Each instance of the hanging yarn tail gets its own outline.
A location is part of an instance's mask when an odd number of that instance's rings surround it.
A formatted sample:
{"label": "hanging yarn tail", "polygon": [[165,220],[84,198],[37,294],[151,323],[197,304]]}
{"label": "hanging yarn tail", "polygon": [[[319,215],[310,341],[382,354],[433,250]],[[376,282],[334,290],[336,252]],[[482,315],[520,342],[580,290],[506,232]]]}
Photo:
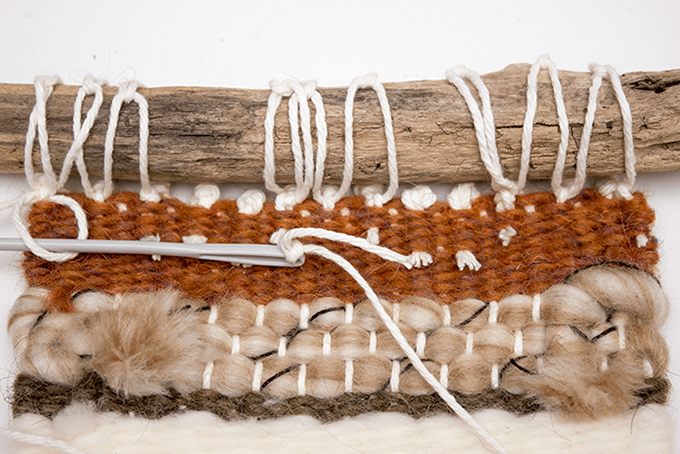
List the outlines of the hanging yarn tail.
{"label": "hanging yarn tail", "polygon": [[417,267],[431,263],[431,258],[428,253],[416,252],[407,257],[382,247],[373,245],[366,240],[321,229],[294,229],[290,230],[280,229],[272,235],[271,242],[280,246],[288,261],[295,262],[306,254],[312,254],[320,256],[335,263],[351,276],[361,287],[382,321],[413,366],[425,380],[461,419],[467,423],[474,431],[493,447],[498,454],[507,454],[507,452],[494,437],[487,432],[456,400],[431,372],[426,367],[416,352],[410,345],[399,328],[386,312],[381,304],[377,295],[351,263],[339,255],[322,246],[311,244],[303,244],[297,238],[311,237],[348,243],[378,255],[382,258],[403,264],[408,267]]}

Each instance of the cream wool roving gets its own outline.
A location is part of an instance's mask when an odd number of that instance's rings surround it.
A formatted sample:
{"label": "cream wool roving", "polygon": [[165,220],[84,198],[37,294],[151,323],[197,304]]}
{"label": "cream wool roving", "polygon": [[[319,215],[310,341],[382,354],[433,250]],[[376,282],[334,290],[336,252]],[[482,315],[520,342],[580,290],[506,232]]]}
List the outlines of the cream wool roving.
{"label": "cream wool roving", "polygon": [[[122,85],[112,101],[105,145],[104,182],[92,186],[83,159],[83,147],[103,102],[100,82],[89,78],[75,101],[79,113],[85,96],[96,97],[84,121],[74,119],[74,140],[59,176],[52,170],[44,111],[57,80],[38,78],[26,147],[26,175],[34,191],[4,207],[13,206],[18,231],[31,250],[23,262],[27,290],[12,306],[8,324],[18,370],[11,397],[14,420],[4,435],[17,440],[16,452],[222,452],[227,444],[235,452],[274,448],[283,452],[313,452],[323,445],[335,451],[412,452],[434,449],[474,452],[670,452],[671,425],[663,406],[669,394],[667,346],[659,333],[669,304],[656,277],[657,241],[650,228],[655,216],[641,193],[632,192],[635,176],[630,107],[617,74],[610,67],[594,65],[574,180],[563,181],[569,128],[559,71],[545,55],[528,72],[520,174],[515,182],[506,177],[499,159],[491,97],[480,75],[459,66],[447,72],[447,79],[465,101],[494,194],[480,194],[473,184],[459,184],[441,202],[433,189],[422,185],[398,191],[399,173],[389,93],[373,75],[355,79],[348,88],[345,109],[344,173],[340,187],[323,185],[329,135],[323,98],[315,82],[272,82],[264,120],[264,181],[273,201],[260,190],[248,190],[235,200],[225,200],[216,185],[199,185],[188,203],[169,197],[168,187],[152,185],[148,173],[149,105],[135,82]],[[57,254],[40,248],[33,238],[75,238],[194,244],[229,243],[276,244],[290,264],[305,259],[301,267],[245,266],[171,255]],[[620,111],[627,176],[604,181],[597,189],[584,188],[588,147],[601,86],[611,83]],[[354,103],[359,89],[375,91],[383,120],[389,177],[387,190],[376,184],[351,189],[354,157]],[[545,69],[555,102],[560,140],[550,192],[525,193],[541,70]],[[140,194],[114,191],[112,175],[113,143],[121,110],[132,101],[139,107]],[[295,184],[284,188],[275,182],[275,112],[286,102],[288,106]],[[67,193],[62,189],[74,163],[85,193]],[[43,171],[39,176],[32,167],[33,140],[38,135]]]}

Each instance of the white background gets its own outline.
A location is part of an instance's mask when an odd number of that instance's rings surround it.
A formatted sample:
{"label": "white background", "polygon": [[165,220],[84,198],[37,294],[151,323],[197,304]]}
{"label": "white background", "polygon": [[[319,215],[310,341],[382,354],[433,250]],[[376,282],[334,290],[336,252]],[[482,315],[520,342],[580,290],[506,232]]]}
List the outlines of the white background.
{"label": "white background", "polygon": [[[473,1],[426,2],[384,1],[305,2],[301,1],[182,2],[108,1],[0,1],[0,83],[30,83],[37,74],[57,74],[68,84],[78,84],[87,72],[106,79],[112,84],[135,77],[147,86],[188,85],[267,88],[269,79],[317,79],[320,86],[346,86],[353,77],[376,71],[383,82],[442,78],[447,67],[463,64],[482,73],[499,70],[510,63],[533,62],[546,51],[561,69],[586,71],[589,62],[610,63],[621,72],[659,70],[680,68],[680,26],[680,2],[674,1]],[[671,299],[673,309],[665,329],[673,353],[669,376],[678,388],[680,365],[680,238],[677,227],[680,216],[680,203],[675,192],[680,182],[680,172],[639,176],[637,187],[646,191],[658,217],[655,232],[661,240],[660,276]],[[5,323],[8,309],[23,287],[17,254],[0,252],[0,325]],[[0,386],[6,399],[14,370],[10,344],[4,331],[0,329]],[[13,198],[26,189],[22,177],[0,176],[0,200]],[[0,235],[15,236],[7,214],[0,213]],[[0,402],[0,426],[5,427],[10,413],[6,402]],[[674,392],[671,405],[676,415],[679,402]]]}

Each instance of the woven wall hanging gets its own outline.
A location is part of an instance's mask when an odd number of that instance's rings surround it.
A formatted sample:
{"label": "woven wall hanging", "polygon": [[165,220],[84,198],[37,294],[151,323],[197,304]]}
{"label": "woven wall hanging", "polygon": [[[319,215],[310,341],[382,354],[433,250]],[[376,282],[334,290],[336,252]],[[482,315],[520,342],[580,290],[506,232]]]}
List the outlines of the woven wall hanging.
{"label": "woven wall hanging", "polygon": [[[185,88],[145,89],[132,82],[111,88],[90,77],[80,88],[59,85],[55,78],[38,78],[34,86],[5,86],[6,97],[19,105],[6,128],[27,129],[23,169],[33,191],[3,207],[13,207],[16,226],[28,252],[22,261],[27,291],[12,305],[8,327],[19,369],[11,393],[13,420],[4,435],[16,440],[16,453],[251,452],[264,449],[280,452],[441,452],[576,453],[671,452],[672,424],[664,406],[669,393],[667,345],[659,333],[669,304],[656,277],[657,241],[651,228],[655,217],[643,194],[633,190],[637,170],[663,170],[653,151],[664,143],[653,129],[634,126],[677,117],[678,87],[667,83],[677,72],[618,74],[609,66],[591,65],[591,74],[559,72],[546,55],[534,65],[518,65],[482,77],[462,67],[449,70],[445,81],[381,85],[374,74],[355,79],[347,89],[317,89],[315,83],[272,83],[270,91]],[[265,250],[284,266],[267,266],[247,247],[223,262],[210,247],[217,244],[276,245]],[[192,199],[183,202],[152,181],[201,181]],[[267,188],[241,191],[236,199],[223,198],[217,183],[259,181]],[[113,178],[139,178],[140,191],[114,191]],[[118,245],[157,246],[148,253],[112,253]],[[64,189],[73,168],[80,175],[80,189]],[[61,246],[40,239],[105,240]],[[526,188],[527,179],[551,179],[549,187]],[[640,98],[658,94],[653,111],[645,111]],[[488,191],[471,182],[491,179]],[[598,184],[586,188],[586,169]],[[636,155],[632,141],[646,137]],[[104,181],[90,183],[98,168]]]}

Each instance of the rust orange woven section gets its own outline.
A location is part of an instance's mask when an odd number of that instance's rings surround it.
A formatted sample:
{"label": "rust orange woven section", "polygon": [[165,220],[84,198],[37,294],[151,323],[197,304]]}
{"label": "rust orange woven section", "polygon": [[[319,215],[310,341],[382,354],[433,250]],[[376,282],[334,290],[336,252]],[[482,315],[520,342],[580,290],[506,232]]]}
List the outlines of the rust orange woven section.
{"label": "rust orange woven section", "polygon": [[[515,209],[497,213],[492,195],[481,196],[473,201],[471,210],[455,210],[440,201],[424,211],[409,210],[396,198],[382,207],[366,207],[362,197],[344,198],[329,212],[310,199],[287,211],[277,211],[270,201],[258,215],[239,214],[235,201],[219,201],[210,208],[191,206],[172,198],[156,203],[140,201],[139,196],[128,192],[114,194],[104,202],[96,202],[80,194],[69,194],[83,206],[88,217],[91,239],[137,240],[157,234],[161,241],[182,242],[183,236],[202,235],[211,243],[267,243],[272,233],[280,228],[317,227],[366,238],[369,229],[377,229],[380,244],[400,253],[422,251],[432,255],[435,263],[423,269],[409,270],[348,246],[319,242],[348,258],[380,296],[397,303],[408,296],[429,297],[445,305],[466,298],[494,301],[511,294],[537,294],[579,268],[604,261],[622,261],[653,273],[658,259],[657,242],[650,232],[655,215],[640,192],[629,201],[606,199],[591,189],[587,189],[573,199],[558,205],[552,193],[532,193],[518,196]],[[118,256],[107,254],[87,254],[61,264],[51,263],[28,253],[24,264],[28,284],[49,289],[51,310],[71,310],[71,294],[87,288],[109,293],[142,292],[173,288],[192,298],[198,298],[214,303],[229,297],[242,297],[261,305],[282,297],[306,304],[319,297],[337,297],[348,303],[364,299],[364,292],[331,263],[311,256],[302,268],[289,269],[261,267],[245,268],[229,264],[176,257]],[[43,200],[35,205],[30,215],[31,233],[35,238],[74,238],[77,232],[75,218],[69,209]],[[482,266],[479,270],[459,269],[456,258],[458,251],[471,251]],[[517,233],[508,237],[501,237],[510,227]]]}

